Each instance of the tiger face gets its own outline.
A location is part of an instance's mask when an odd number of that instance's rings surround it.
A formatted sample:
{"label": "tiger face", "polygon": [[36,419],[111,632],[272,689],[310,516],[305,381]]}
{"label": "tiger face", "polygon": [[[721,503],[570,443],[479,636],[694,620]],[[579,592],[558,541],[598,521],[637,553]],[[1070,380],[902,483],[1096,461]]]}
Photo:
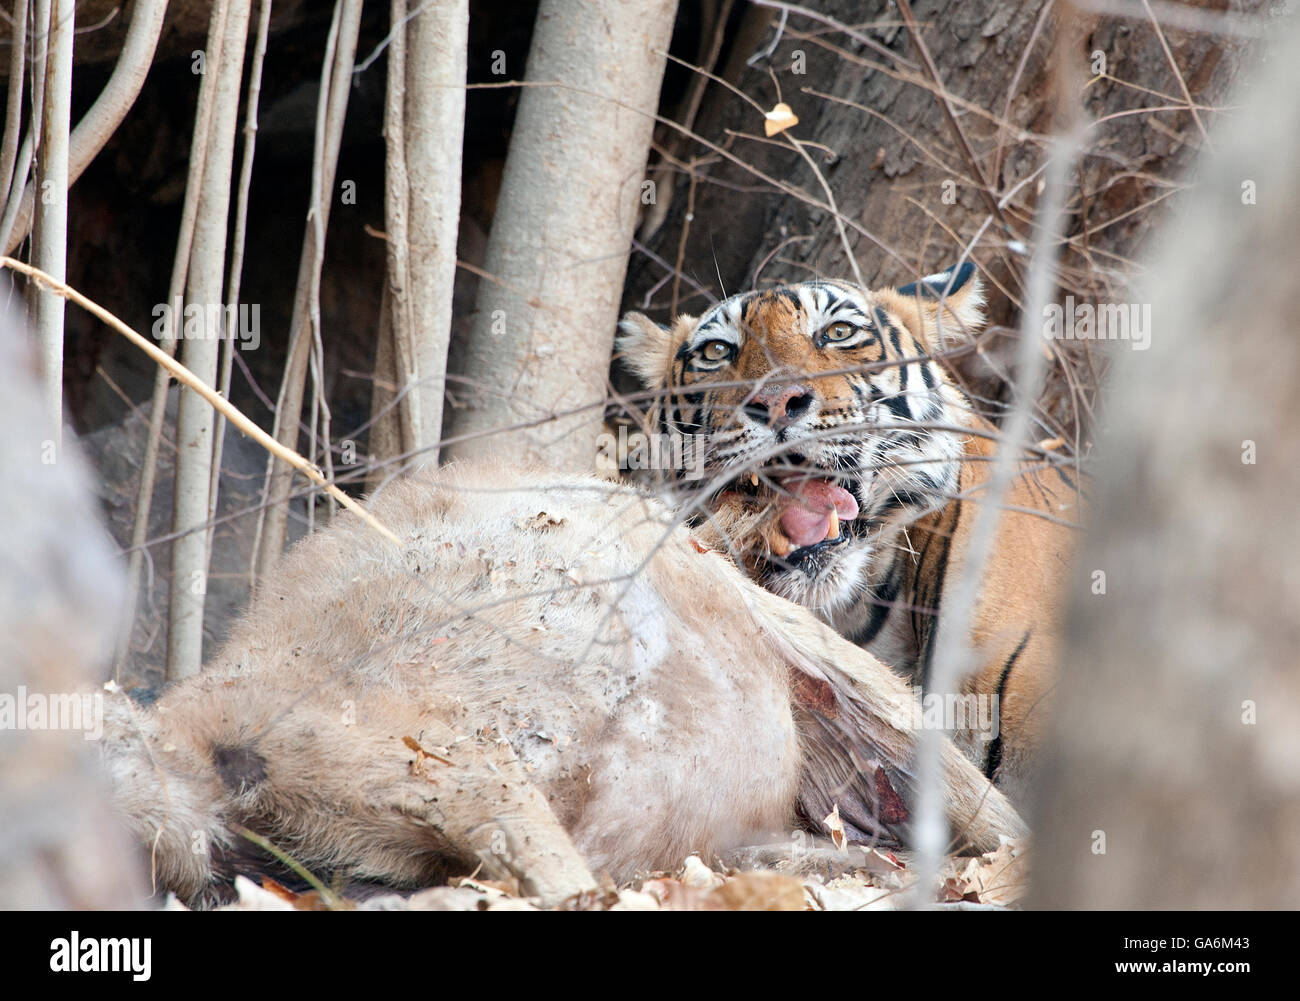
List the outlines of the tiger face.
{"label": "tiger face", "polygon": [[829,618],[877,586],[906,540],[901,530],[908,522],[943,505],[956,494],[970,412],[969,404],[933,355],[971,338],[982,321],[983,295],[972,264],[900,288],[866,291],[842,282],[819,280],[730,297],[697,318],[683,316],[668,330],[635,313],[622,320],[619,347],[626,361],[648,386],[661,391],[652,411],[653,430],[661,434],[703,436],[704,474],[696,503],[698,534],[730,550],[768,588]]}

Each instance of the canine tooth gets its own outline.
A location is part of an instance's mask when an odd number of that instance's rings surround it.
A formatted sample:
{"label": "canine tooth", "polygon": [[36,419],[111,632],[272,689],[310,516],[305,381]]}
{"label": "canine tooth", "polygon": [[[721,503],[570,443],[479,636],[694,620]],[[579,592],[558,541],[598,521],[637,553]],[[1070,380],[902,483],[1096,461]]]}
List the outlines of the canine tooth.
{"label": "canine tooth", "polygon": [[759,484],[759,479],[756,473],[751,473],[750,480],[751,485],[757,487]]}
{"label": "canine tooth", "polygon": [[833,539],[838,538],[840,531],[838,512],[833,508],[830,513],[830,518],[828,531],[826,537],[828,539]]}
{"label": "canine tooth", "polygon": [[784,557],[790,553],[792,548],[789,540],[783,533],[775,532],[769,542],[772,552],[779,557]]}

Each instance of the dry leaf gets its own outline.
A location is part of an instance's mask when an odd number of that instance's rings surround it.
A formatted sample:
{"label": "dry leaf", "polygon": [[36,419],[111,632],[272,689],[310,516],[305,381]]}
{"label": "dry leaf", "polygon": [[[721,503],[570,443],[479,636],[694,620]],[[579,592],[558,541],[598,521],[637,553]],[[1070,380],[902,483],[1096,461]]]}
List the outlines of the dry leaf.
{"label": "dry leaf", "polygon": [[715,889],[723,884],[723,877],[707,867],[697,855],[691,855],[686,858],[679,879],[682,885],[697,889]]}
{"label": "dry leaf", "polygon": [[814,904],[814,909],[832,911],[894,910],[901,906],[903,897],[897,890],[873,886],[861,880],[846,877],[823,884],[813,881],[804,882],[804,887]]}
{"label": "dry leaf", "polygon": [[799,120],[794,114],[790,106],[784,102],[780,102],[770,111],[765,114],[764,130],[767,137],[772,137],[798,124]]}
{"label": "dry leaf", "polygon": [[627,889],[618,892],[618,901],[608,909],[615,911],[636,911],[659,910],[659,899],[646,892]]}
{"label": "dry leaf", "polygon": [[[582,891],[565,899],[555,909],[565,911],[606,911],[614,908],[620,903],[620,895],[616,889],[609,888]],[[657,909],[652,902],[650,909]]]}
{"label": "dry leaf", "polygon": [[823,821],[837,850],[843,851],[847,844],[847,838],[838,809],[838,802],[833,807],[832,812]]}
{"label": "dry leaf", "polygon": [[1014,904],[1023,896],[1028,887],[1028,865],[1025,851],[1019,842],[1004,840],[997,850],[969,860],[961,876],[965,884],[965,892],[962,898],[980,903],[1007,906]]}
{"label": "dry leaf", "polygon": [[448,766],[454,767],[454,762],[439,754],[425,749],[414,738],[404,735],[401,739],[407,748],[415,752],[416,757],[410,766],[410,774],[425,777],[424,768],[425,759],[431,759]]}
{"label": "dry leaf", "polygon": [[[289,904],[297,911],[327,911],[333,909],[317,890],[309,890],[299,893],[289,889],[268,876],[262,875],[260,878],[262,890]],[[350,910],[354,905],[347,901],[342,901],[337,905]]]}
{"label": "dry leaf", "polygon": [[460,888],[466,888],[474,890],[487,896],[520,896],[520,888],[517,880],[504,881],[473,877],[462,877],[455,885]]}
{"label": "dry leaf", "polygon": [[294,909],[293,905],[278,895],[262,888],[243,875],[236,875],[234,883],[236,902],[220,906],[220,910],[261,911],[290,911]]}
{"label": "dry leaf", "polygon": [[[635,898],[636,909],[659,909],[683,911],[728,911],[743,910],[784,911],[809,909],[803,885],[799,880],[783,874],[760,871],[745,872],[725,878],[707,869],[697,857],[691,856],[687,861],[682,879],[662,878],[647,880]],[[613,909],[634,909],[617,906]]]}
{"label": "dry leaf", "polygon": [[507,899],[499,895],[490,896],[484,892],[467,887],[438,886],[419,891],[412,895],[407,902],[408,909],[412,911],[475,911],[491,909],[492,899]]}
{"label": "dry leaf", "polygon": [[283,900],[292,904],[298,899],[299,895],[283,886],[273,879],[267,876],[261,876],[261,883],[262,888]]}
{"label": "dry leaf", "polygon": [[702,910],[713,909],[708,906],[708,899],[712,891],[684,886],[680,881],[667,877],[645,881],[640,890],[657,901],[661,909],[670,910]]}
{"label": "dry leaf", "polygon": [[907,870],[905,864],[898,859],[891,850],[882,851],[875,848],[868,850],[864,849],[866,866],[869,870],[877,872],[893,872]]}
{"label": "dry leaf", "polygon": [[525,530],[531,529],[542,530],[560,526],[566,523],[566,518],[550,515],[544,511],[540,511],[536,515],[516,519],[515,524],[517,528]]}
{"label": "dry leaf", "polygon": [[792,877],[777,873],[758,871],[742,872],[727,880],[710,895],[710,902],[720,905],[722,909],[734,911],[803,911],[809,909],[802,882]]}

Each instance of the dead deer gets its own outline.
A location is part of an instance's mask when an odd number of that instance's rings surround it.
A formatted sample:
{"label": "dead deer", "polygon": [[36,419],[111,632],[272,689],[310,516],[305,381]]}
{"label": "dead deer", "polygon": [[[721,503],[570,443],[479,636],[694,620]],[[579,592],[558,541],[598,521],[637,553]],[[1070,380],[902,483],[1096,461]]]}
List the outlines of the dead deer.
{"label": "dead deer", "polygon": [[[104,743],[120,809],[151,854],[157,884],[190,902],[210,901],[225,879],[267,863],[242,831],[253,832],[313,871],[343,879],[414,888],[478,869],[552,902],[597,885],[593,872],[619,880],[788,833],[800,817],[817,822],[837,805],[850,839],[906,836],[913,740],[908,689],[891,671],[798,607],[750,583],[727,558],[676,527],[670,507],[640,491],[601,479],[524,471],[504,465],[455,465],[397,480],[372,501],[371,511],[404,541],[398,548],[350,515],[298,544],[262,583],[245,617],[201,674],[173,686],[149,709],[119,697],[110,703]],[[1025,832],[1014,809],[954,747],[945,749],[948,812],[952,828],[978,851]]]}

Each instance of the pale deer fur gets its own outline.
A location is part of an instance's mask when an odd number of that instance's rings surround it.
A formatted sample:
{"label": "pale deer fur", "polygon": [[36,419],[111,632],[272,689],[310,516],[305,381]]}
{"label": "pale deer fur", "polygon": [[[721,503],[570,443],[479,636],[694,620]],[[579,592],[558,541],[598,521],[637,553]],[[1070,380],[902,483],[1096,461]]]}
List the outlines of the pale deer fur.
{"label": "pale deer fur", "polygon": [[[396,886],[420,886],[481,865],[487,875],[518,877],[524,889],[551,901],[597,884],[592,874],[606,872],[620,883],[649,870],[675,867],[692,851],[710,859],[723,850],[788,834],[800,815],[817,823],[837,804],[850,832],[861,838],[907,828],[892,791],[910,800],[911,706],[902,680],[804,610],[750,583],[722,553],[704,550],[655,498],[605,480],[522,471],[503,465],[455,465],[392,483],[370,507],[403,540],[399,549],[349,515],[297,545],[263,583],[246,616],[201,675],[174,686],[150,709],[115,701],[105,742],[121,808],[151,852],[159,885],[197,902],[256,855],[235,828],[254,830],[311,869]],[[951,745],[946,750],[950,823],[966,842],[983,851],[1025,830],[1015,811]]]}

